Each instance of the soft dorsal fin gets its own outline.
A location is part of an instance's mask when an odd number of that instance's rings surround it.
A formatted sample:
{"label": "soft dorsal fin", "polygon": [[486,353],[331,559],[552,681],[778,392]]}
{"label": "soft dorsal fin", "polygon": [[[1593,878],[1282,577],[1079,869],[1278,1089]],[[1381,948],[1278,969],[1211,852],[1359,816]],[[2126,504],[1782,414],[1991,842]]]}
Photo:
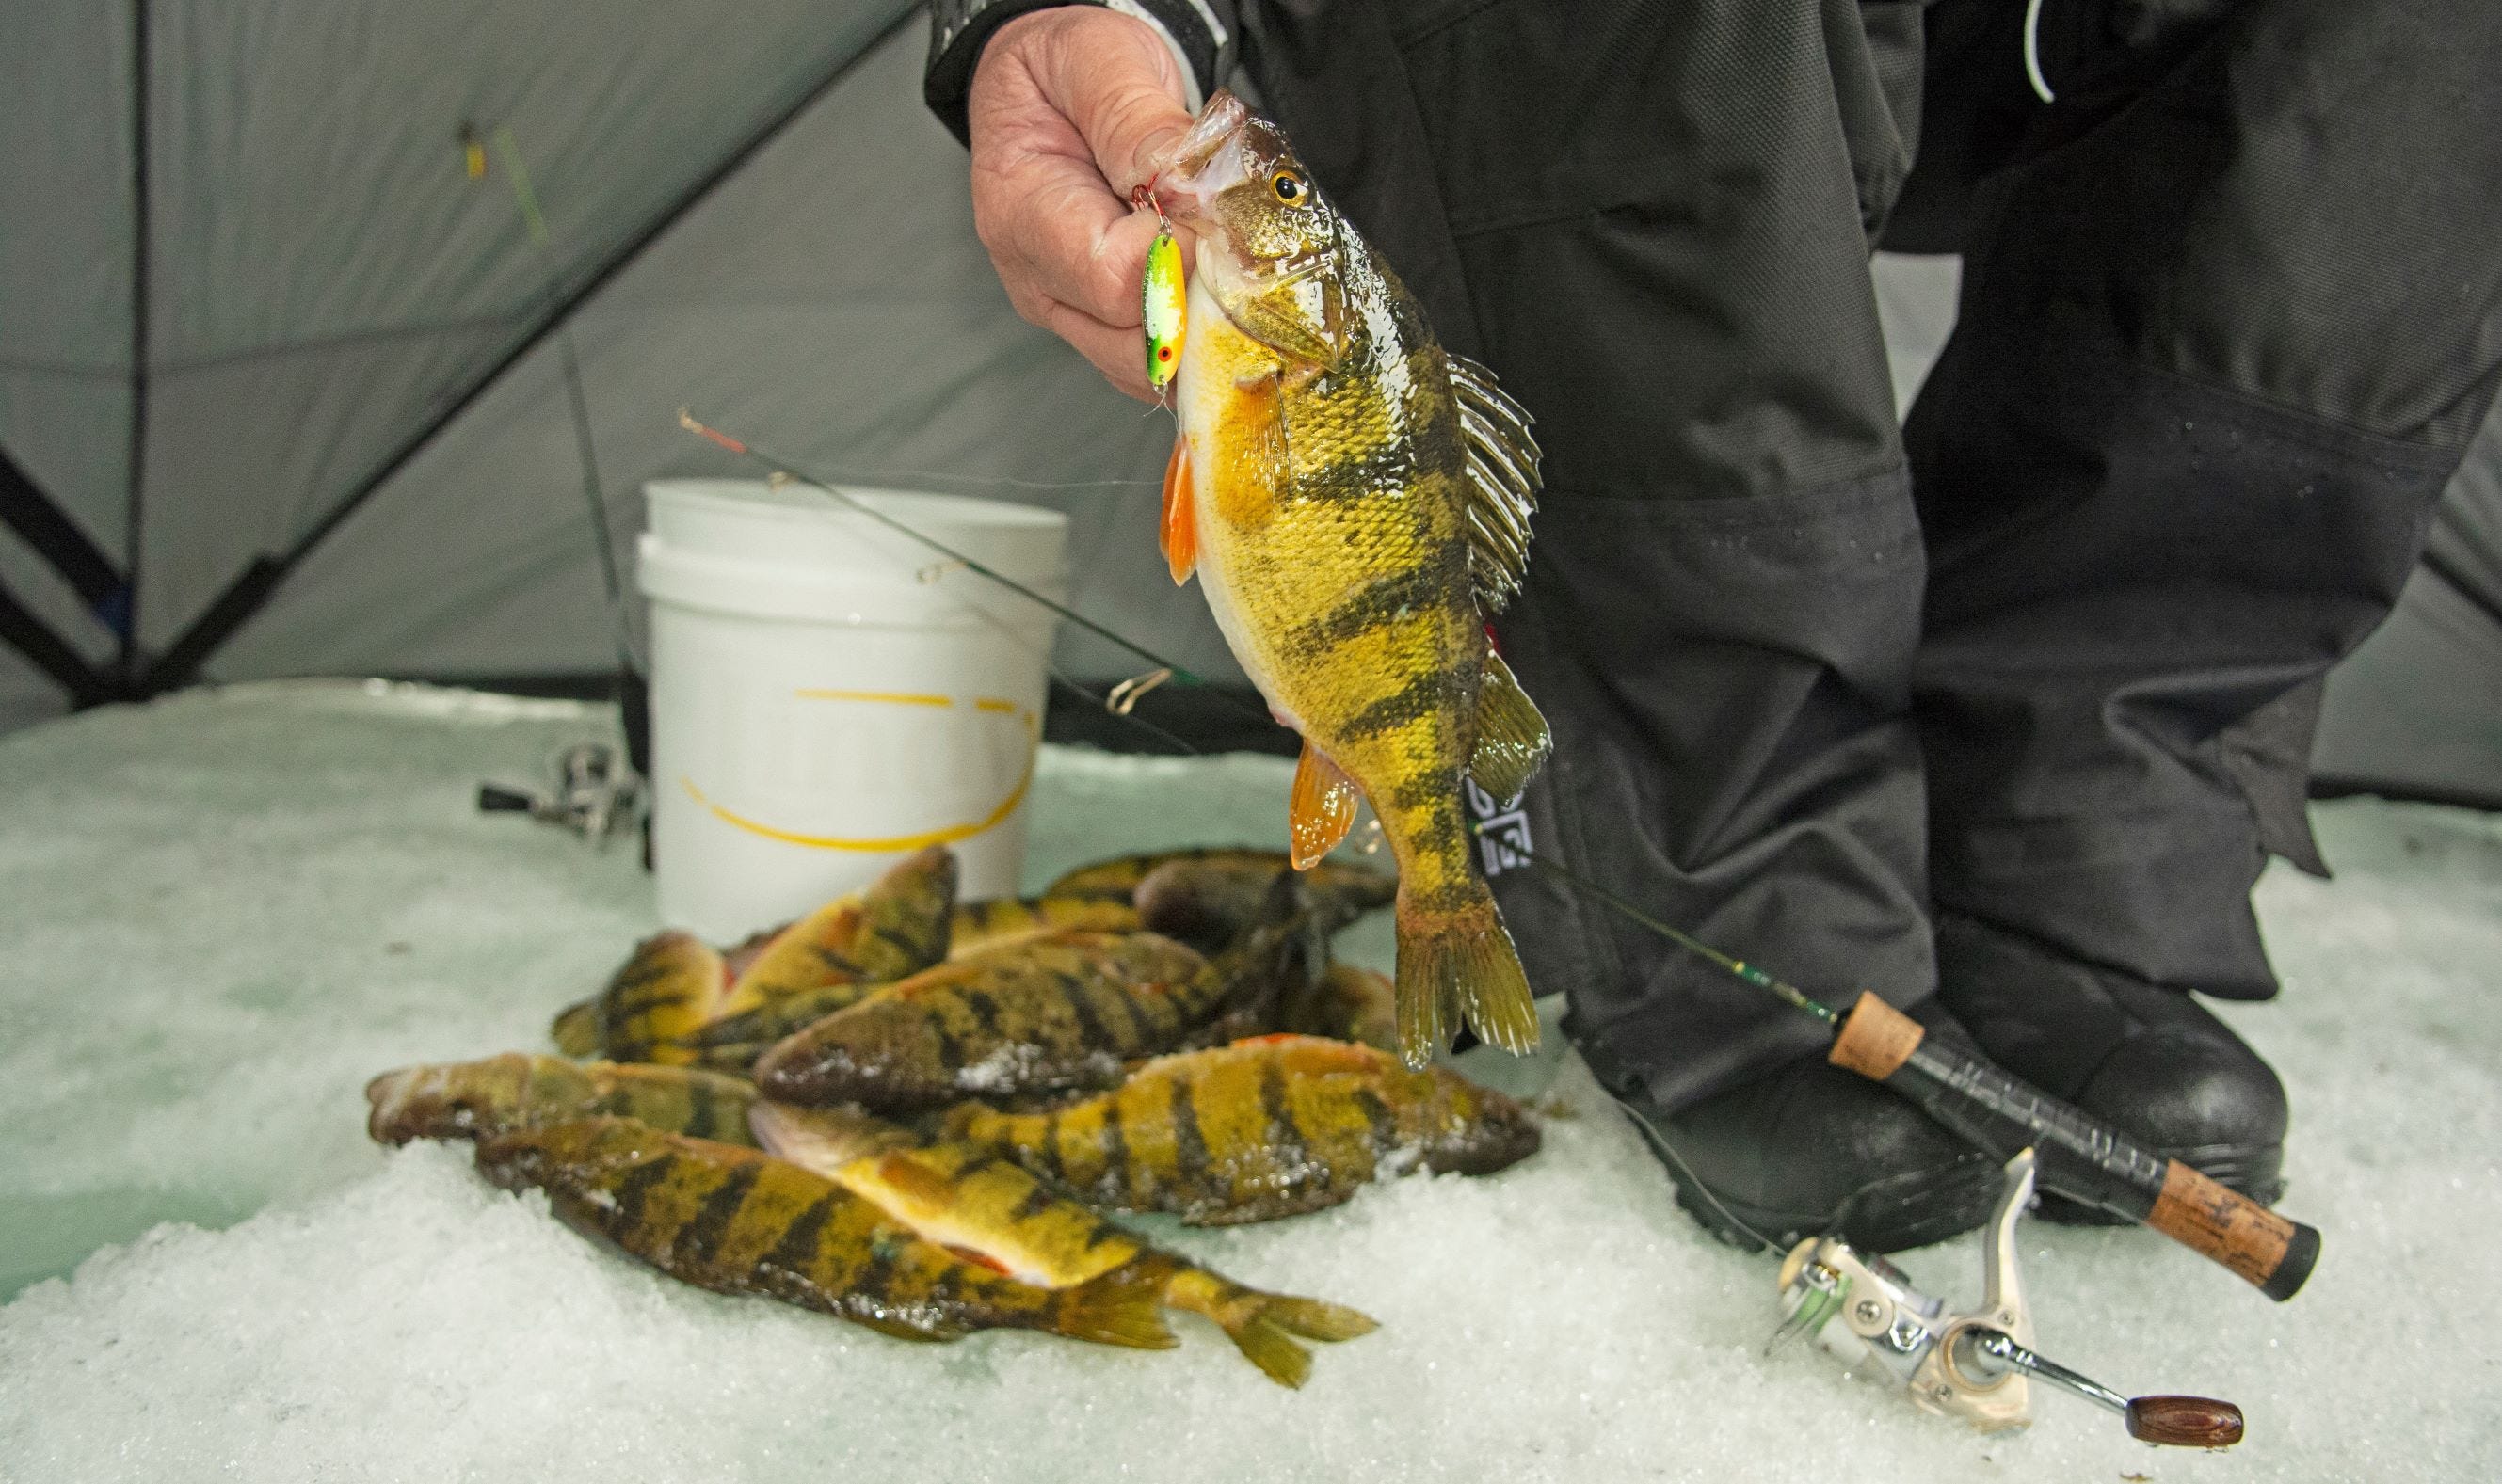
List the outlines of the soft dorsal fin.
{"label": "soft dorsal fin", "polygon": [[1471,541],[1472,590],[1479,610],[1488,614],[1500,612],[1518,589],[1525,571],[1530,521],[1537,507],[1540,452],[1530,430],[1533,420],[1498,384],[1492,371],[1465,356],[1448,355],[1451,380],[1459,407],[1470,474],[1469,536]]}

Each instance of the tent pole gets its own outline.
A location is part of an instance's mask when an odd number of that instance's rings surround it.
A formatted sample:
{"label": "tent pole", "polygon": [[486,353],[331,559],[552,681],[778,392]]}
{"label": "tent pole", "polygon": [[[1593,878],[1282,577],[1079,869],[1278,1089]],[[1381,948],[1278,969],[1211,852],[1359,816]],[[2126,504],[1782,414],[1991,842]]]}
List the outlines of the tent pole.
{"label": "tent pole", "polygon": [[444,403],[442,410],[371,471],[284,554],[256,559],[148,666],[136,690],[149,696],[187,684],[231,635],[257,613],[284,579],[465,410],[488,391],[504,373],[546,341],[566,318],[637,259],[655,242],[849,75],[856,66],[922,12],[918,5],[905,5],[894,20],[801,95],[795,104],[766,122],[673,202],[569,293],[550,299],[550,307],[509,351]]}
{"label": "tent pole", "polygon": [[150,318],[152,253],[150,101],[152,83],[149,0],[133,0],[132,160],[133,265],[131,310],[131,397],[126,464],[125,599],[120,625],[119,670],[124,690],[139,690],[143,664],[140,647],[140,574],[144,510],[145,455],[149,403],[151,340]]}

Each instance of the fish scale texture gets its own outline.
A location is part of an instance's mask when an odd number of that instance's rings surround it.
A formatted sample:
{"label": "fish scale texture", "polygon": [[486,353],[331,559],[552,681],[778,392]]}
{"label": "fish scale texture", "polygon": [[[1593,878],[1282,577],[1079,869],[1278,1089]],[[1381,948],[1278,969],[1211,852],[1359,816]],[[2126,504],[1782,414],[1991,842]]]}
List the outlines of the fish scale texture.
{"label": "fish scale texture", "polygon": [[[1379,1332],[1316,1350],[1311,1383],[1290,1394],[1247,1367],[1211,1326],[1176,1315],[1181,1350],[1134,1355],[1017,1332],[916,1346],[774,1303],[696,1293],[592,1246],[549,1218],[543,1197],[490,1188],[456,1147],[366,1144],[360,1083],[383,1067],[540,1046],[547,1014],[603,975],[651,924],[649,887],[625,850],[597,857],[556,831],[470,810],[476,781],[533,777],[555,746],[611,728],[605,713],[428,692],[254,688],[95,714],[0,742],[0,1293],[40,1277],[0,1310],[0,1480],[2442,1480],[2502,1477],[2502,1404],[2490,1360],[2502,1300],[2485,1281],[2484,1234],[2502,1228],[2502,1004],[2488,990],[2502,948],[2502,823],[2465,812],[2350,799],[2316,811],[2336,882],[2271,872],[2259,897],[2287,992],[2276,1004],[2219,1007],[2282,1069],[2295,1096],[2288,1210],[2322,1227],[2327,1254],[2306,1292],[2282,1307],[2146,1231],[2025,1227],[2024,1256],[2045,1351],[2126,1392],[2202,1391],[2245,1405],[2250,1441],[2221,1456],[2149,1451],[2093,1408],[2046,1396],[2028,1433],[1980,1438],[1807,1351],[1758,1355],[1774,1318],[1772,1262],[1716,1246],[1675,1209],[1653,1162],[1571,1058],[1486,1073],[1547,1074],[1579,1116],[1550,1122],[1543,1151],[1496,1178],[1399,1178],[1332,1210],[1273,1226],[1206,1231],[1144,1221],[1153,1237],[1252,1285],[1329,1297],[1379,1318]],[[1027,884],[1112,852],[1217,840],[1281,844],[1288,766],[1276,759],[1133,760],[1052,750],[1039,772]],[[1978,1252],[1970,1238],[1902,1260],[1932,1291],[1974,1295]],[[1380,920],[1348,936],[1358,958],[1387,963]]]}

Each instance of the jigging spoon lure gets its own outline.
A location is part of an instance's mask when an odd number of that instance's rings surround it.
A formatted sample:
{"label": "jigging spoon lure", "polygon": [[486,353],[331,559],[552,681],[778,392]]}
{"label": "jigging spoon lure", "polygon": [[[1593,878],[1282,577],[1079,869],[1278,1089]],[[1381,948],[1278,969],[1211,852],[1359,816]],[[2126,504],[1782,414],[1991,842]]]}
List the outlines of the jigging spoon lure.
{"label": "jigging spoon lure", "polygon": [[[1149,247],[1142,282],[1142,319],[1147,379],[1161,402],[1178,370],[1186,325],[1186,283],[1180,253],[1169,224],[1158,209],[1159,232]],[[1133,193],[1133,206],[1155,210],[1147,186]]]}

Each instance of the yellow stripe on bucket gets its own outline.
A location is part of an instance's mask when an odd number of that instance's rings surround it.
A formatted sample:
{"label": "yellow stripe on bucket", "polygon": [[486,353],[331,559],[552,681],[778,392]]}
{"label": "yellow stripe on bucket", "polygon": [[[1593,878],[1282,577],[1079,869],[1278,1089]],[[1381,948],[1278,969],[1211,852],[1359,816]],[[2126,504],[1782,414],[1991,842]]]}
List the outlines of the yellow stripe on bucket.
{"label": "yellow stripe on bucket", "polygon": [[[900,853],[964,840],[1000,825],[1019,807],[1030,790],[1036,764],[1039,737],[1031,713],[1009,705],[1025,722],[1031,742],[1022,775],[1004,800],[984,819],[922,832],[880,838],[809,834],[782,829],[740,815],[709,799],[690,777],[681,774],[681,786],[693,800],[726,824],[765,838],[809,848],[864,853]],[[801,695],[863,699],[878,698],[900,704],[952,704],[951,698],[848,691],[805,692]],[[984,702],[982,710],[996,709]]]}
{"label": "yellow stripe on bucket", "polygon": [[[808,699],[841,700],[947,707],[954,704],[952,698],[943,694],[814,689],[801,689],[793,692],[797,698]],[[982,709],[993,709],[985,704]]]}

